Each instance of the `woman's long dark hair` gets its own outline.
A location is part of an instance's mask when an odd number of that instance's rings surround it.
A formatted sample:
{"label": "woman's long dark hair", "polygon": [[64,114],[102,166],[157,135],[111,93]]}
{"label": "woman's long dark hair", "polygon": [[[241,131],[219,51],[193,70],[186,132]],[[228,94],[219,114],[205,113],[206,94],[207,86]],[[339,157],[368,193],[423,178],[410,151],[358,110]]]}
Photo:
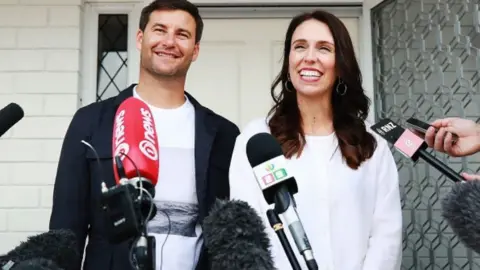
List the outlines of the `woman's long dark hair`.
{"label": "woman's long dark hair", "polygon": [[[335,83],[332,93],[333,125],[342,155],[348,166],[353,169],[357,169],[363,162],[372,156],[376,148],[376,140],[366,129],[364,122],[368,115],[370,100],[365,94],[362,85],[362,75],[356,59],[352,42],[346,26],[335,16],[325,11],[318,10],[313,12],[298,15],[291,21],[286,34],[283,57],[283,66],[272,85],[271,90],[271,95],[274,101],[274,105],[269,112],[270,119],[268,123],[271,133],[280,143],[287,159],[296,154],[300,156],[305,144],[305,136],[302,126],[301,116],[297,102],[296,94],[291,84],[287,87],[294,91],[286,90],[285,85],[288,80],[289,55],[291,48],[292,35],[297,27],[306,20],[314,19],[326,24],[332,33],[335,45],[335,58],[336,74],[348,86],[345,95],[339,95],[336,90],[338,79]],[[275,94],[275,88],[281,83],[281,93]]]}

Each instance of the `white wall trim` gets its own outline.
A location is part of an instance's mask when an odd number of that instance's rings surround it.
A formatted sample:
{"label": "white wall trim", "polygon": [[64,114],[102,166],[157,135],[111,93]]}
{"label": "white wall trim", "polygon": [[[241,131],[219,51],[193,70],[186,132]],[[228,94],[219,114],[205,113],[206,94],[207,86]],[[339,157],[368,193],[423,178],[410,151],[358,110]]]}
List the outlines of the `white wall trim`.
{"label": "white wall trim", "polygon": [[316,8],[320,8],[341,17],[353,18],[360,18],[362,11],[362,7],[340,7],[324,6],[318,5],[316,6],[308,6],[284,7],[212,7],[200,7],[199,9],[203,18],[291,18],[299,13],[311,11]]}
{"label": "white wall trim", "polygon": [[369,12],[370,12],[372,8],[373,8],[385,0],[365,0],[363,6],[365,6]]}

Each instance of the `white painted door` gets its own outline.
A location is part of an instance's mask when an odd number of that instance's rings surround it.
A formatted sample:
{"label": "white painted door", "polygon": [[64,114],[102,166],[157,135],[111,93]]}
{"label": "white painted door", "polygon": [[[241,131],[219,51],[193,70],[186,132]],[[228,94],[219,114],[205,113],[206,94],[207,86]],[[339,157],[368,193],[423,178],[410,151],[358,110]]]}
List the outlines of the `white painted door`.
{"label": "white painted door", "polygon": [[[204,20],[205,27],[200,47],[200,53],[196,62],[192,64],[187,79],[186,90],[194,96],[200,103],[232,121],[241,128],[253,118],[265,116],[273,103],[270,94],[270,87],[274,78],[280,70],[282,58],[283,42],[290,18],[274,18],[270,19],[262,18],[231,19],[213,18]],[[341,18],[349,30],[358,55],[358,31],[359,19],[354,17]],[[135,73],[129,77],[134,79],[138,72],[136,63],[130,61],[129,70]],[[134,53],[129,53],[130,58]],[[139,56],[134,56],[136,60]]]}

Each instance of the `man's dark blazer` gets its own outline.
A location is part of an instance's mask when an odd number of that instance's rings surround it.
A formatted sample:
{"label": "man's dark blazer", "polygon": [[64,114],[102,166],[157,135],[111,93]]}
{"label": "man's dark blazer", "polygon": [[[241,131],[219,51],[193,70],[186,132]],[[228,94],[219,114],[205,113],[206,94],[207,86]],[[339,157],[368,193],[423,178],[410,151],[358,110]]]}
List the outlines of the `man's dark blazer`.
{"label": "man's dark blazer", "polygon": [[[133,89],[135,85],[131,85],[116,96],[97,103],[91,104],[79,109],[75,114],[66,133],[61,151],[55,183],[53,197],[53,207],[50,220],[50,229],[68,228],[75,232],[79,240],[78,247],[83,255],[87,235],[88,242],[85,252],[84,270],[130,270],[128,256],[128,244],[111,245],[106,238],[107,234],[105,230],[103,216],[100,210],[99,202],[101,191],[101,182],[105,181],[108,187],[115,185],[112,161],[112,137],[114,117],[118,107],[124,100],[133,95]],[[236,125],[199,104],[192,96],[185,93],[195,108],[195,167],[196,185],[199,207],[199,221],[202,222],[216,198],[229,198],[229,184],[228,175],[231,158],[236,138],[240,132]],[[196,270],[205,270],[209,268],[209,260],[207,250],[203,247]],[[100,166],[93,152],[80,141],[88,141],[97,151],[100,158]]]}

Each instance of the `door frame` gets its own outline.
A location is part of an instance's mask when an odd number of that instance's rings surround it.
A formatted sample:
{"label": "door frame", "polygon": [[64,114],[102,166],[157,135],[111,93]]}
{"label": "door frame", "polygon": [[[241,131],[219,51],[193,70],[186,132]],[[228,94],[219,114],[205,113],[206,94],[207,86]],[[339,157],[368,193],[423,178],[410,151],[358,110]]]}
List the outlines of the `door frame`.
{"label": "door frame", "polygon": [[[323,6],[320,4],[316,6],[306,6],[280,7],[269,6],[265,7],[251,6],[218,6],[204,5],[198,4],[201,15],[204,19],[223,18],[291,18],[297,14],[303,12],[310,11],[315,8],[320,8],[330,12],[340,17],[355,18],[359,19],[358,30],[358,35],[360,39],[358,51],[359,52],[358,59],[362,71],[365,93],[372,101],[368,120],[373,124],[374,107],[373,96],[374,98],[371,41],[371,35],[370,16],[369,12],[365,12],[366,7],[361,5],[341,6]],[[138,67],[139,61],[139,54],[136,48],[135,38],[138,27],[141,9],[146,5],[141,2],[136,3],[85,3],[83,35],[83,50],[81,92],[80,94],[81,106],[87,105],[96,101],[97,58],[98,38],[98,19],[100,14],[128,14],[128,57],[127,61],[128,69],[128,85],[138,81],[138,69],[129,67]]]}

